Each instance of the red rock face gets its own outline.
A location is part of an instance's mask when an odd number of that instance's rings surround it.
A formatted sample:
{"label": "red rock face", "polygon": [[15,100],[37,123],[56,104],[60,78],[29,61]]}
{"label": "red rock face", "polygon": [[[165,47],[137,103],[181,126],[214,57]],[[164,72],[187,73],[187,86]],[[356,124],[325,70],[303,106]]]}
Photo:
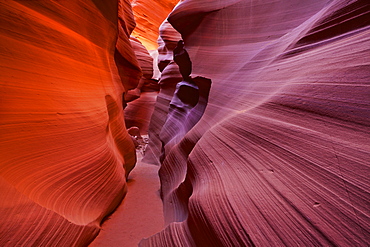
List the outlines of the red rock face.
{"label": "red rock face", "polygon": [[137,38],[131,36],[130,40],[131,44],[139,63],[141,69],[143,74],[136,88],[132,89],[125,93],[125,101],[127,102],[127,106],[125,109],[125,119],[126,127],[129,128],[135,126],[139,128],[141,133],[147,135],[149,122],[151,116],[154,108],[154,104],[159,90],[159,85],[157,80],[152,79],[153,75],[153,59],[145,47],[141,43]]}
{"label": "red rock face", "polygon": [[[163,231],[141,242],[141,246],[355,246],[367,246],[370,237],[369,228],[369,132],[369,92],[370,66],[369,3],[365,1],[238,1],[207,1],[185,0],[170,14],[169,21],[182,35],[192,63],[192,77],[201,76],[212,80],[209,98],[204,114],[195,126],[190,126],[184,121],[174,121],[184,116],[170,116],[158,127],[152,117],[152,130],[154,134],[167,133],[167,139],[162,144],[165,157],[160,170],[166,227]],[[172,99],[168,97],[166,102],[157,102],[157,108],[163,108]],[[187,129],[179,140],[177,128]],[[175,144],[168,146],[170,142],[175,140]]]}
{"label": "red rock face", "polygon": [[118,205],[126,192],[126,178],[136,161],[134,146],[125,128],[122,107],[122,95],[125,90],[135,88],[141,76],[141,72],[129,40],[129,35],[134,26],[134,22],[129,1],[105,1],[70,1],[61,3],[46,1],[4,1],[0,2],[1,38],[0,126],[0,208],[1,212],[0,229],[0,246],[16,246],[20,245],[33,246],[86,246],[98,232],[102,219]]}
{"label": "red rock face", "polygon": [[158,29],[162,22],[163,22],[174,7],[180,0],[153,0],[149,1],[143,0],[131,0],[133,8],[133,12],[135,16],[136,23],[136,27],[134,31],[133,30],[133,35],[139,39],[148,50],[154,50],[158,48],[157,40],[159,33]]}

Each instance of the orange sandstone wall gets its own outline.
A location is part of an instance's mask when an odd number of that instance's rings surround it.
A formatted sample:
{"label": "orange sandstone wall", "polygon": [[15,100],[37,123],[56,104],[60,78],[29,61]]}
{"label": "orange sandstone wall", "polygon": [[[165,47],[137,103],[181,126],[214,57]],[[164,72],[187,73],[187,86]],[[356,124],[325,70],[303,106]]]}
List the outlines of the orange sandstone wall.
{"label": "orange sandstone wall", "polygon": [[0,35],[0,184],[0,246],[85,246],[97,235],[102,219],[118,205],[126,193],[126,177],[136,162],[135,149],[124,125],[122,106],[122,96],[125,90],[136,87],[141,75],[138,63],[131,48],[129,37],[134,25],[130,1],[118,1],[0,1],[1,30]]}
{"label": "orange sandstone wall", "polygon": [[[245,1],[236,0],[214,1],[185,0],[169,15],[169,21],[182,35],[193,66],[192,77],[201,76],[212,80],[208,103],[203,116],[195,126],[186,126],[187,121],[175,121],[192,118],[196,113],[186,106],[179,110],[177,115],[168,115],[162,126],[151,125],[152,135],[156,134],[162,143],[162,150],[166,155],[160,169],[166,228],[161,232],[141,242],[141,246],[367,246],[370,238],[370,185],[369,181],[370,133],[369,119],[370,43],[369,2],[364,0],[264,1],[251,0]],[[190,129],[180,140],[176,129]],[[170,99],[158,103],[157,108],[166,105]],[[160,139],[164,133],[167,139]]]}
{"label": "orange sandstone wall", "polygon": [[158,48],[157,41],[159,34],[158,29],[161,24],[179,1],[180,0],[149,0],[151,1],[143,0],[131,0],[132,5],[135,18],[137,25],[133,33],[134,36],[137,37],[148,50],[154,50]]}
{"label": "orange sandstone wall", "polygon": [[137,38],[131,36],[130,39],[132,47],[135,53],[141,69],[143,73],[139,83],[135,89],[128,91],[125,95],[125,101],[127,102],[127,106],[125,109],[125,121],[127,129],[134,126],[139,128],[141,134],[147,135],[148,131],[148,127],[150,118],[154,108],[154,104],[157,93],[159,89],[158,81],[153,79],[153,59],[145,47],[141,43]]}

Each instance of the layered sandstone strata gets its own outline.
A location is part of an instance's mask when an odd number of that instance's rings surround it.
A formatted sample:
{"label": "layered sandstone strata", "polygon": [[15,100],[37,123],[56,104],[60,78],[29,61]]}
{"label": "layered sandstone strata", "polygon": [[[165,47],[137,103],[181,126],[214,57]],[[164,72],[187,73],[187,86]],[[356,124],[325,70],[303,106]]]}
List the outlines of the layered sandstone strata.
{"label": "layered sandstone strata", "polygon": [[126,127],[129,128],[135,126],[139,128],[141,133],[147,135],[148,131],[149,121],[151,117],[154,107],[155,100],[159,90],[158,80],[153,79],[153,73],[154,75],[153,66],[153,58],[148,51],[136,37],[130,36],[131,44],[139,63],[140,67],[142,71],[142,76],[136,88],[133,89],[126,92],[124,98],[127,104],[125,111],[125,119]]}
{"label": "layered sandstone strata", "polygon": [[[238,0],[216,1],[185,0],[169,15],[169,21],[181,34],[192,63],[192,78],[199,76],[208,78],[212,81],[207,107],[199,122],[194,126],[189,126],[187,121],[175,121],[177,117],[163,112],[161,125],[152,119],[151,131],[162,143],[163,162],[160,171],[166,228],[154,236],[141,242],[142,246],[367,246],[370,237],[369,178],[370,130],[369,126],[370,32],[369,2],[364,0],[352,1],[337,0],[329,1],[242,1]],[[168,93],[167,101],[158,101],[157,109],[167,109],[171,98]],[[186,134],[178,140],[179,128],[187,130]],[[166,145],[176,139],[176,144],[167,149]],[[167,133],[166,138],[161,140],[160,134]],[[179,80],[177,73],[173,81]],[[177,120],[184,116],[179,114]]]}
{"label": "layered sandstone strata", "polygon": [[161,77],[159,81],[160,89],[159,93],[157,96],[154,111],[151,117],[149,127],[148,127],[150,142],[147,148],[145,158],[144,156],[144,161],[148,163],[159,165],[159,161],[162,147],[162,143],[159,136],[161,128],[164,126],[169,109],[170,102],[175,91],[177,83],[179,83],[182,79],[178,66],[173,59],[173,52],[179,40],[181,40],[181,35],[165,20],[160,27],[160,36],[158,39],[159,48],[158,49],[158,67],[161,73]]}
{"label": "layered sandstone strata", "polygon": [[1,213],[0,228],[0,246],[86,246],[98,233],[101,220],[119,204],[126,192],[126,179],[136,160],[134,146],[125,128],[122,107],[122,98],[125,91],[135,88],[141,76],[140,68],[130,44],[129,36],[135,25],[129,0],[115,1],[14,1],[0,1],[1,36],[0,67],[1,71],[0,92],[0,209]]}
{"label": "layered sandstone strata", "polygon": [[133,35],[139,39],[148,50],[156,50],[158,46],[157,40],[159,33],[158,28],[179,1],[180,0],[153,0],[149,1],[143,0],[131,0],[133,11],[137,25],[134,31],[133,30]]}

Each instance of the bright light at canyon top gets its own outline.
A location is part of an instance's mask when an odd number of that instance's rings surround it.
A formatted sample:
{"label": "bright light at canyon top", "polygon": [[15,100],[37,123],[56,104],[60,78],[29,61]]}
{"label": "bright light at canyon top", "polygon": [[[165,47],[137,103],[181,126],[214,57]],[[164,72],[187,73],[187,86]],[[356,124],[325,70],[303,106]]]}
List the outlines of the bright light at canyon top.
{"label": "bright light at canyon top", "polygon": [[158,29],[162,22],[166,19],[168,15],[175,6],[180,0],[131,0],[131,3],[136,23],[136,27],[132,33],[133,36],[137,37],[148,50],[156,50],[158,47],[157,40],[159,35],[159,31]]}

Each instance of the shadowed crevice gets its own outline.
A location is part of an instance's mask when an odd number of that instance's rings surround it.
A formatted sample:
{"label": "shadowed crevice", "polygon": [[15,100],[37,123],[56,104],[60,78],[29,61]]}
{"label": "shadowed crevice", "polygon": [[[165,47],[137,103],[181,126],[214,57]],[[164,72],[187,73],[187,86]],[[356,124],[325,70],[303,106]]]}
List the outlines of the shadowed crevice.
{"label": "shadowed crevice", "polygon": [[210,79],[202,77],[197,77],[193,78],[190,76],[192,69],[192,63],[188,54],[184,47],[184,43],[181,39],[174,50],[174,60],[179,67],[183,80],[176,85],[176,89],[170,104],[169,112],[166,120],[159,135],[162,145],[160,160],[162,163],[166,155],[166,150],[168,150],[179,142],[196,124],[202,117],[207,106],[209,93],[210,91],[212,81]]}

